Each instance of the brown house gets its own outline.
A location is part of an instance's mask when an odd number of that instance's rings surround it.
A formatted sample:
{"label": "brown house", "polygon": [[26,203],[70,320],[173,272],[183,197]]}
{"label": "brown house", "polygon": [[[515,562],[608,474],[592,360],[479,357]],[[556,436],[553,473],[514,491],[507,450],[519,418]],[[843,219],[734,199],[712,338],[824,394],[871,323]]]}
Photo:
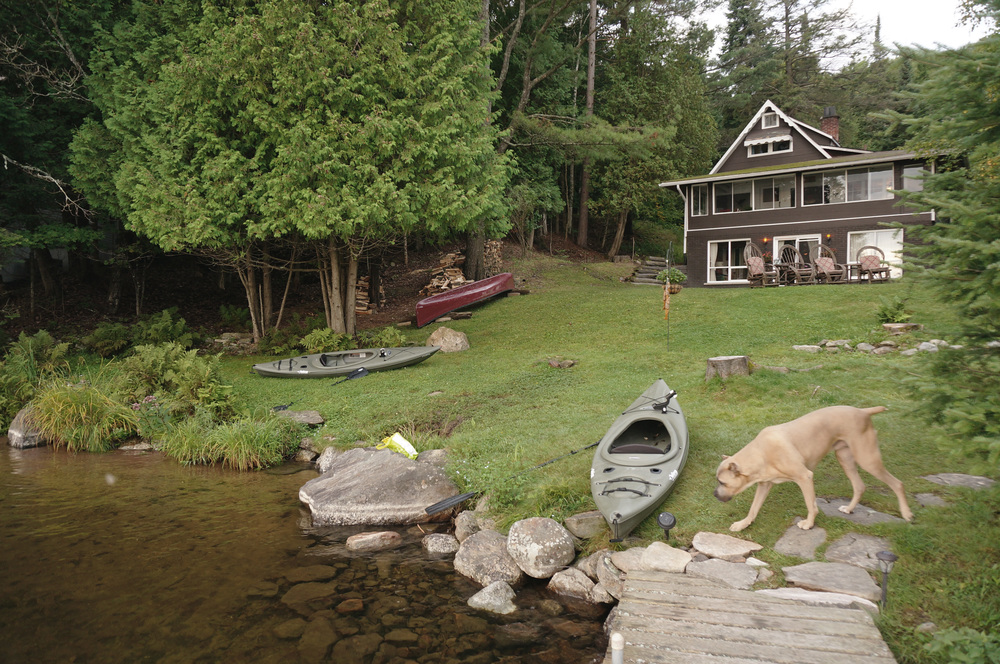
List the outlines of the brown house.
{"label": "brown house", "polygon": [[842,147],[838,141],[838,119],[832,106],[826,109],[820,130],[789,117],[768,100],[708,174],[659,184],[678,192],[684,200],[684,250],[687,255],[689,286],[727,286],[748,284],[744,250],[750,241],[773,255],[784,244],[795,245],[807,262],[812,260],[820,243],[833,248],[840,262],[854,261],[861,246],[872,245],[882,248],[896,278],[901,274],[901,253],[905,229],[889,228],[889,224],[921,225],[933,222],[933,212],[917,213],[900,205],[894,191],[920,189],[920,173],[929,166],[913,152],[899,151],[872,152]]}

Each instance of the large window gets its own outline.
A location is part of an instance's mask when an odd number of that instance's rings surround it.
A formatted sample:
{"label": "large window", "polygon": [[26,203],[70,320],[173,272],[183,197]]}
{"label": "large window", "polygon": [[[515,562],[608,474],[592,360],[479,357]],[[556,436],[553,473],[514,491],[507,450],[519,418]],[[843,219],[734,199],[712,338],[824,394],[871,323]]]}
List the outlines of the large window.
{"label": "large window", "polygon": [[820,235],[805,235],[801,236],[787,236],[774,238],[774,259],[776,263],[780,261],[781,246],[790,245],[795,247],[799,252],[805,262],[812,263],[814,258],[818,256],[817,251],[820,240]]}
{"label": "large window", "polygon": [[692,216],[701,216],[709,214],[708,199],[708,184],[693,185],[691,190]]}
{"label": "large window", "polygon": [[714,185],[715,199],[715,213],[722,213],[748,211],[752,210],[752,180],[724,183],[718,183]]}
{"label": "large window", "polygon": [[911,192],[918,192],[923,190],[923,177],[925,170],[923,166],[919,165],[909,165],[904,167],[903,172],[903,190]]}
{"label": "large window", "polygon": [[878,167],[838,170],[803,174],[803,206],[886,199],[892,198],[893,180],[893,167],[891,165]]}
{"label": "large window", "polygon": [[903,229],[883,229],[870,231],[848,233],[848,261],[856,261],[858,252],[863,246],[876,246],[884,252],[886,262],[890,264],[890,278],[899,278],[902,274]]}
{"label": "large window", "polygon": [[782,176],[714,184],[715,214],[757,210],[795,207],[795,176]]}
{"label": "large window", "polygon": [[749,240],[747,239],[710,242],[708,246],[708,266],[707,283],[717,283],[747,280],[747,271],[744,256],[744,251]]}

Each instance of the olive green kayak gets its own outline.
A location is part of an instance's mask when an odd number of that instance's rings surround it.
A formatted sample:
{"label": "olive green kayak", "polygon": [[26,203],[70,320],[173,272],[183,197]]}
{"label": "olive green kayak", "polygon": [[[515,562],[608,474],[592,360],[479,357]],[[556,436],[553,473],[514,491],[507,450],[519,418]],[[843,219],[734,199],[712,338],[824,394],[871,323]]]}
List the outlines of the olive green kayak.
{"label": "olive green kayak", "polygon": [[262,376],[303,378],[344,376],[362,369],[369,371],[380,371],[400,368],[421,362],[440,350],[440,346],[414,346],[408,347],[369,349],[359,349],[337,352],[313,354],[260,363],[253,366],[253,370]]}
{"label": "olive green kayak", "polygon": [[686,462],[689,446],[687,425],[674,391],[662,380],[657,380],[616,419],[598,445],[591,468],[591,488],[594,501],[611,528],[613,542],[624,538],[663,502],[673,487]]}

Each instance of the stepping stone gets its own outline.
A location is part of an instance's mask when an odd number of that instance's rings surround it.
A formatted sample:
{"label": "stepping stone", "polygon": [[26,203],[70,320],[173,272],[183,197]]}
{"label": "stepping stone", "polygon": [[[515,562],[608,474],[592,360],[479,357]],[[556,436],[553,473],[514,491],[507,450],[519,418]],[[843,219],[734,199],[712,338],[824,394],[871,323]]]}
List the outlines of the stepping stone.
{"label": "stepping stone", "polygon": [[935,494],[931,493],[919,493],[914,495],[918,504],[923,507],[945,507],[949,505],[949,503]]}
{"label": "stepping stone", "polygon": [[[804,530],[793,524],[775,544],[774,550],[779,553],[805,559],[814,559],[816,548],[826,541],[827,533],[825,529],[819,527],[815,527],[809,530]],[[796,524],[802,517],[796,517]]]}
{"label": "stepping stone", "polygon": [[841,593],[821,592],[807,590],[799,588],[761,589],[755,592],[768,596],[798,601],[812,606],[852,608],[863,608],[876,615],[879,611],[877,603],[855,596]]}
{"label": "stepping stone", "polygon": [[829,546],[825,554],[827,561],[848,564],[867,569],[874,570],[879,570],[879,562],[875,556],[879,551],[891,551],[891,545],[889,541],[883,538],[855,533],[848,533]]}
{"label": "stepping stone", "polygon": [[685,571],[688,575],[720,581],[733,588],[744,590],[751,588],[757,579],[758,573],[756,568],[743,563],[728,562],[720,559],[713,558],[703,562],[692,562],[688,564]]}
{"label": "stepping stone", "polygon": [[933,475],[923,476],[922,478],[937,484],[948,486],[957,486],[976,489],[983,489],[992,487],[996,482],[989,478],[958,473],[942,473]]}
{"label": "stepping stone", "polygon": [[860,597],[874,602],[879,600],[881,596],[880,589],[865,570],[855,566],[841,563],[810,562],[800,565],[783,568],[787,581],[793,585],[808,590],[843,593]]}
{"label": "stepping stone", "polygon": [[759,544],[727,535],[708,532],[698,532],[693,539],[692,545],[695,550],[712,558],[716,558],[731,562],[742,562],[754,552],[764,548]]}
{"label": "stepping stone", "polygon": [[830,500],[817,497],[817,504],[819,508],[825,515],[848,520],[861,525],[871,525],[881,523],[906,523],[902,518],[882,513],[859,504],[851,515],[840,512],[839,507],[849,505],[849,500],[838,498]]}

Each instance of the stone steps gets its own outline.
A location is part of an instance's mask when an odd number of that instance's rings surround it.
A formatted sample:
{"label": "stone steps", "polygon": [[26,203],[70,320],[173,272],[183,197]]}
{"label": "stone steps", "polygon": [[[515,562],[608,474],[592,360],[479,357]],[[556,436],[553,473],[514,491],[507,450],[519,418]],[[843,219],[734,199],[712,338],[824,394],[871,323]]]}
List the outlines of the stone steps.
{"label": "stone steps", "polygon": [[[633,284],[663,286],[662,282],[658,281],[656,277],[661,271],[667,269],[666,259],[662,257],[648,257],[637,267],[633,273],[631,280]],[[675,267],[686,274],[687,265],[676,265],[672,267]]]}

